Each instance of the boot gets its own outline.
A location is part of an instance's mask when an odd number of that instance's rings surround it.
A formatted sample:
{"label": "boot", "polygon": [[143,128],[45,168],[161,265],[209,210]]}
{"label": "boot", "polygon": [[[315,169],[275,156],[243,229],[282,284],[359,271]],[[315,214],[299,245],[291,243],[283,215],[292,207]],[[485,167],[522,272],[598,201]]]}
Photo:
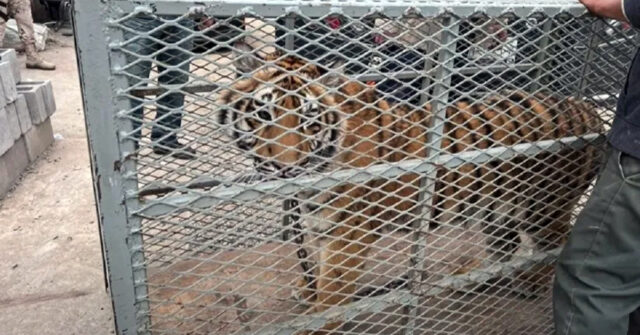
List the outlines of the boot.
{"label": "boot", "polygon": [[43,60],[38,57],[34,58],[27,59],[26,63],[26,67],[30,69],[52,70],[56,70],[56,66],[53,64]]}
{"label": "boot", "polygon": [[57,67],[53,64],[43,60],[38,56],[35,49],[35,45],[25,45],[25,49],[27,56],[26,67],[30,69],[53,70]]}

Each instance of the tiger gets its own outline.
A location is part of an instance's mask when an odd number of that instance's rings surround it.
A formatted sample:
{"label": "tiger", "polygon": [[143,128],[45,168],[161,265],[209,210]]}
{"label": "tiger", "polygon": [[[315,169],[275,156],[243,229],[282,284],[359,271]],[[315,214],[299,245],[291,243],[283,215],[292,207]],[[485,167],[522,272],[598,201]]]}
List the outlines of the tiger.
{"label": "tiger", "polygon": [[[350,78],[340,71],[341,63],[321,67],[281,51],[262,57],[253,53],[247,44],[238,43],[234,64],[236,70],[244,75],[219,93],[217,121],[238,148],[250,158],[258,172],[279,179],[295,178],[308,173],[328,173],[345,169],[365,169],[376,165],[412,160],[424,160],[432,154],[428,145],[438,124],[443,128],[444,137],[439,145],[444,152],[454,154],[472,150],[514,145],[601,132],[603,124],[594,105],[574,98],[561,99],[540,93],[530,95],[523,92],[496,93],[480,101],[459,100],[446,106],[446,118],[438,123],[431,102],[419,107],[390,102],[373,86]],[[594,178],[598,160],[598,149],[589,145],[574,149],[568,147],[555,152],[538,153],[535,157],[516,156],[503,161],[495,159],[482,164],[467,162],[454,168],[438,164],[433,193],[429,205],[431,221],[439,224],[461,222],[472,218],[482,221],[491,256],[505,262],[521,243],[518,229],[530,235],[539,249],[548,250],[559,247],[570,228],[571,212]],[[309,313],[321,312],[331,307],[351,302],[369,250],[385,228],[410,225],[425,205],[418,192],[425,187],[425,175],[408,171],[394,178],[375,177],[362,183],[342,182],[327,190],[301,190],[296,195],[304,230],[320,235],[320,258],[315,269],[315,281],[311,287],[299,281],[300,290],[311,305]],[[327,334],[340,327],[340,322],[332,322],[308,334]]]}

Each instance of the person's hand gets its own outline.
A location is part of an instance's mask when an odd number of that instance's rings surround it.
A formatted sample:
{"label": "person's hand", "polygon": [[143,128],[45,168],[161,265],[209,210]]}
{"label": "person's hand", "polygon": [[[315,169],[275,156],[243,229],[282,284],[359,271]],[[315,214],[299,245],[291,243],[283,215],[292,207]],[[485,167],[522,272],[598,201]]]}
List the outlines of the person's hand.
{"label": "person's hand", "polygon": [[[628,22],[623,12],[622,4],[622,0],[579,0],[592,14],[606,18],[613,19],[624,22]],[[636,0],[625,0],[628,1],[638,1]]]}
{"label": "person's hand", "polygon": [[210,27],[216,22],[215,19],[214,19],[210,17],[205,17],[201,23],[201,24],[204,28],[208,28]]}

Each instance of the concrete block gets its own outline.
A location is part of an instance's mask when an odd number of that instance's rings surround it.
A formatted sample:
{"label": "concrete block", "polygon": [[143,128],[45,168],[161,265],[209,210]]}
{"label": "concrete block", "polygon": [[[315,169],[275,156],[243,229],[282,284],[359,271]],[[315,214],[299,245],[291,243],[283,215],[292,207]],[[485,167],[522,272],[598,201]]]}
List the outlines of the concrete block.
{"label": "concrete block", "polygon": [[47,119],[47,110],[45,106],[43,91],[42,86],[26,85],[22,85],[22,82],[17,88],[19,94],[23,94],[25,98],[31,119],[31,120],[34,125],[38,125]]}
{"label": "concrete block", "polygon": [[47,112],[47,116],[50,116],[56,112],[56,106],[54,94],[52,86],[52,82],[49,80],[45,81],[25,81],[18,84],[21,86],[38,86],[38,90],[41,90],[41,94],[42,94]]}
{"label": "concrete block", "polygon": [[1,79],[0,82],[0,107],[3,107],[7,105],[6,101],[10,99],[6,98],[4,88],[2,81]]}
{"label": "concrete block", "polygon": [[31,116],[24,95],[20,94],[14,103],[12,104],[15,108],[20,126],[21,132],[23,134],[30,130],[32,126]]}
{"label": "concrete block", "polygon": [[16,82],[13,76],[13,72],[11,66],[9,62],[0,62],[0,81],[2,84],[4,94],[5,102],[4,106],[16,100],[18,95],[16,86]]}
{"label": "concrete block", "polygon": [[14,142],[7,115],[6,111],[3,107],[0,111],[0,155],[4,154],[7,151],[11,148]]}
{"label": "concrete block", "polygon": [[9,62],[11,67],[14,79],[16,84],[21,81],[21,77],[20,64],[18,61],[17,56],[15,49],[0,49],[0,62]]}
{"label": "concrete block", "polygon": [[52,82],[49,80],[47,80],[44,85],[43,90],[45,105],[47,109],[47,115],[50,116],[54,114],[57,109],[55,98],[52,86]]}
{"label": "concrete block", "polygon": [[2,155],[0,155],[0,199],[3,198],[24,171],[29,165],[29,160],[25,141],[25,137],[20,137],[9,150]]}
{"label": "concrete block", "polygon": [[32,162],[36,160],[54,141],[53,132],[50,119],[48,118],[40,124],[35,124],[28,132],[24,134],[25,142],[27,149],[27,153],[30,161]]}
{"label": "concrete block", "polygon": [[4,108],[7,114],[8,123],[10,132],[14,141],[18,139],[22,134],[19,122],[17,113],[15,109],[15,103],[11,103]]}

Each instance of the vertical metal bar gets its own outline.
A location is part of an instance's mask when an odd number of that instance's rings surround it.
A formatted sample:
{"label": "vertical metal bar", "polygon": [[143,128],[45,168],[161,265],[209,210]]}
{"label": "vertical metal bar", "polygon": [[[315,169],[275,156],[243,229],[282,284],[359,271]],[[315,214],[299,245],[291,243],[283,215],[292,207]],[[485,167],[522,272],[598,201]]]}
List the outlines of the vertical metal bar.
{"label": "vertical metal bar", "polygon": [[[98,231],[100,242],[101,252],[102,258],[103,278],[105,286],[105,291],[109,291],[110,287],[110,280],[105,241],[102,216],[98,200],[102,195],[100,190],[101,190],[96,181],[96,176],[99,175],[99,170],[96,165],[97,163],[89,137],[88,147],[90,167],[90,170],[92,174],[94,198],[96,202],[95,211],[96,209],[96,217],[98,225]],[[75,14],[75,6],[71,2],[69,10],[69,18],[72,30],[76,33],[79,29],[76,15]],[[78,53],[79,48],[76,48],[76,54],[80,79],[81,90],[84,90],[84,84],[82,74],[82,69],[83,63],[79,54]],[[87,105],[83,96],[83,105],[85,113],[85,125],[88,136],[89,134],[89,128],[87,114]],[[73,33],[74,43],[77,47],[79,45],[78,34]]]}
{"label": "vertical metal bar", "polygon": [[295,36],[293,32],[295,27],[295,13],[289,13],[285,19],[285,26],[287,29],[287,34],[285,38],[285,48],[290,51],[294,49],[294,40]]}
{"label": "vertical metal bar", "polygon": [[[119,173],[124,176],[123,181],[123,187],[125,191],[125,210],[129,213],[133,213],[140,209],[138,194],[138,187],[136,140],[132,137],[125,138],[126,134],[130,134],[134,129],[133,121],[125,115],[130,113],[132,107],[130,98],[123,96],[116,96],[115,103],[117,110],[115,125],[119,136],[120,158],[121,163]],[[133,271],[134,286],[136,301],[136,321],[138,334],[148,334],[151,326],[150,319],[150,311],[147,282],[146,264],[142,234],[142,217],[128,214],[128,244],[131,254],[131,264]],[[112,49],[109,55],[112,75],[112,87],[116,90],[127,88],[129,84],[127,78],[123,72],[123,67],[128,63],[124,53],[115,51],[124,40],[123,30],[111,28],[109,32],[110,45]],[[145,7],[144,12],[152,14],[152,8]]]}
{"label": "vertical metal bar", "polygon": [[[444,16],[443,21],[443,28],[441,38],[441,49],[438,56],[438,63],[435,69],[434,81],[435,85],[432,103],[433,118],[429,127],[432,131],[429,136],[427,143],[428,161],[434,161],[441,153],[441,144],[444,134],[444,127],[449,96],[452,71],[456,49],[459,24],[450,16]],[[423,232],[431,219],[431,202],[435,188],[435,183],[428,184],[430,180],[435,180],[437,169],[421,180],[420,187],[419,204],[423,205],[423,209],[419,219],[414,222],[413,243],[411,252],[409,280],[409,288],[416,297],[414,304],[405,306],[405,313],[408,318],[404,334],[414,335],[418,308],[417,303],[417,283],[421,283],[424,277],[425,241]]]}
{"label": "vertical metal bar", "polygon": [[[121,96],[116,98],[116,105],[118,112],[115,122],[119,136],[120,143],[121,161],[120,173],[124,176],[123,186],[126,193],[125,204],[128,213],[133,213],[141,208],[138,195],[137,160],[133,157],[137,156],[136,147],[136,140],[131,137],[125,139],[125,134],[131,133],[134,127],[131,119],[125,116],[132,108],[129,97]],[[150,311],[147,282],[146,264],[142,234],[142,220],[141,216],[128,215],[129,236],[128,242],[131,253],[134,284],[136,298],[138,334],[148,334],[150,327]],[[110,57],[112,73],[122,73],[121,69],[127,62],[125,55],[121,52],[111,52]],[[116,89],[125,88],[129,86],[128,80],[123,74],[113,76],[112,83]],[[121,29],[111,29],[111,41],[125,41]]]}
{"label": "vertical metal bar", "polygon": [[115,325],[117,334],[139,334],[141,329],[146,329],[148,314],[144,314],[144,304],[139,304],[139,298],[146,295],[146,273],[140,271],[142,250],[138,222],[129,216],[130,206],[135,205],[126,192],[138,188],[133,160],[124,160],[125,155],[133,151],[133,143],[122,143],[119,138],[123,120],[118,120],[117,114],[121,108],[113,88],[119,84],[111,75],[111,61],[107,43],[115,37],[112,30],[105,29],[110,7],[109,2],[80,1],[74,3],[73,14],[77,56],[92,170],[95,197],[98,208],[100,230],[104,240],[103,258],[106,264]]}
{"label": "vertical metal bar", "polygon": [[532,92],[536,92],[539,89],[543,79],[543,67],[547,54],[547,48],[549,44],[549,35],[551,31],[553,22],[551,18],[547,17],[547,21],[543,25],[543,36],[540,42],[539,46],[539,50],[536,56],[534,65],[536,68],[534,76],[533,74],[531,89],[532,87]]}
{"label": "vertical metal bar", "polygon": [[[423,77],[421,89],[422,89],[421,94],[420,102],[418,107],[424,106],[429,100],[429,94],[428,90],[432,83],[430,74],[434,64],[432,56],[435,51],[437,47],[437,43],[431,39],[427,45],[425,52],[424,68],[424,72],[425,76]],[[435,30],[437,28],[435,24],[430,24],[428,31],[428,36],[430,37],[434,36]]]}
{"label": "vertical metal bar", "polygon": [[[294,48],[295,36],[293,33],[295,26],[295,13],[288,13],[285,19],[286,34],[285,39],[285,49],[291,52]],[[283,220],[283,227],[285,230],[284,236],[288,236],[287,231],[289,227],[293,224],[292,214],[289,213],[293,208],[293,199],[285,199],[283,203],[283,209],[285,213]]]}
{"label": "vertical metal bar", "polygon": [[583,98],[584,92],[583,92],[587,74],[589,70],[591,62],[592,62],[595,54],[592,50],[596,49],[599,42],[598,37],[597,31],[602,28],[603,22],[601,18],[593,22],[593,29],[594,33],[592,33],[589,43],[589,47],[585,56],[585,61],[582,70],[580,78],[580,82],[577,88],[577,91],[575,95],[577,99]]}

